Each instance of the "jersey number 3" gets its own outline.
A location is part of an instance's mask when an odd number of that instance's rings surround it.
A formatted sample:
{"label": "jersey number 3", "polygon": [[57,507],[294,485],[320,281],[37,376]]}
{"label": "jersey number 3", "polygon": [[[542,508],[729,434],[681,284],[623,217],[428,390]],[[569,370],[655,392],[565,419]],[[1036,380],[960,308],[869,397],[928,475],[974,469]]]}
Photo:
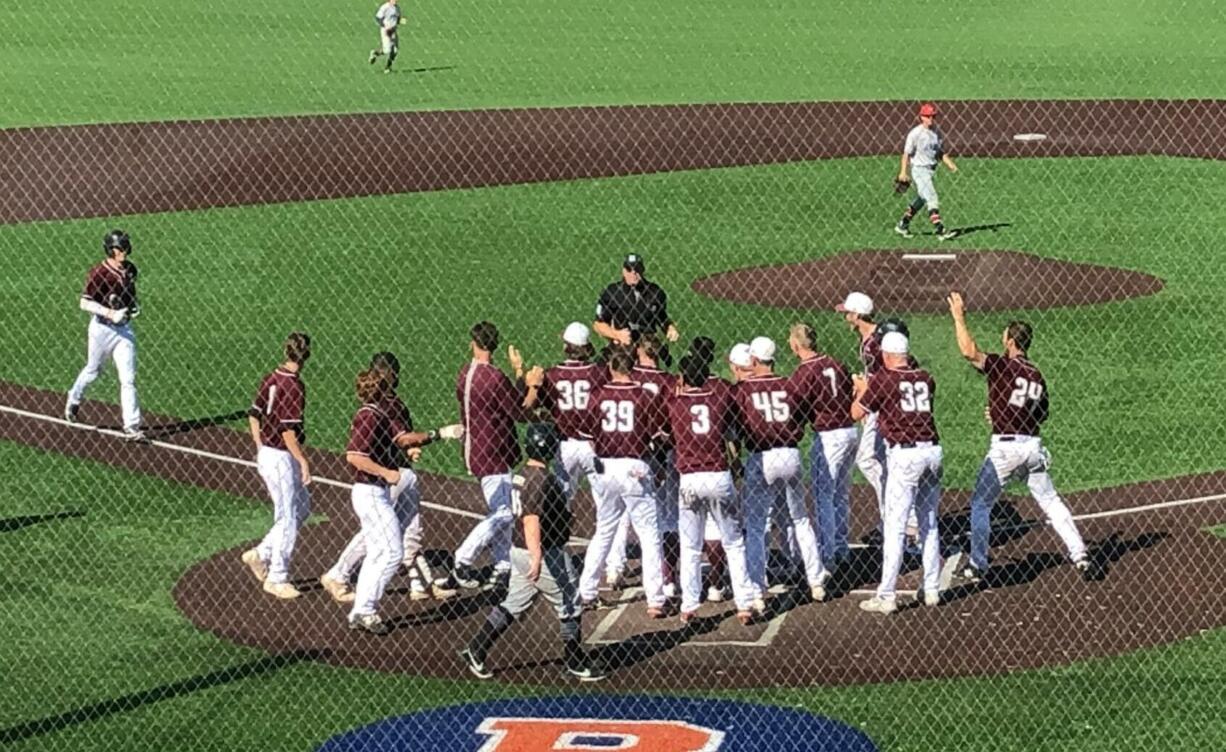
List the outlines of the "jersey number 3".
{"label": "jersey number 3", "polygon": [[899,387],[901,394],[900,405],[903,412],[931,412],[931,402],[928,384],[924,382],[900,382]]}

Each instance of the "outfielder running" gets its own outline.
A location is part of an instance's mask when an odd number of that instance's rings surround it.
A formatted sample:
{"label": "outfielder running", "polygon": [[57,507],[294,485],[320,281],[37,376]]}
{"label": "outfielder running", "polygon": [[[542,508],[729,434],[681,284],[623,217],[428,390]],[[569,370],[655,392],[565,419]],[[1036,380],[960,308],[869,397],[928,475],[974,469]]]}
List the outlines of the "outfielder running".
{"label": "outfielder running", "polygon": [[913,180],[918,195],[908,206],[895,228],[895,232],[905,237],[911,237],[909,226],[913,217],[927,205],[930,220],[938,238],[943,241],[956,237],[956,231],[945,229],[939,210],[939,199],[934,184],[934,178],[938,163],[944,164],[954,174],[959,170],[951,157],[946,153],[943,135],[935,122],[937,108],[932,103],[924,103],[918,112],[920,123],[910,130],[905,139],[896,186],[904,192]]}
{"label": "outfielder running", "polygon": [[301,371],[311,354],[310,337],[304,333],[294,332],[289,335],[284,345],[285,362],[263,379],[248,414],[250,432],[257,451],[257,468],[273,502],[274,524],[257,547],[243,553],[241,559],[267,593],[281,599],[296,599],[301,593],[289,581],[289,569],[298,531],[309,515],[311,473],[302,446],[305,440],[306,387],[301,378]]}
{"label": "outfielder running", "polygon": [[379,28],[380,40],[380,47],[372,50],[369,56],[368,62],[373,65],[378,58],[383,55],[387,56],[387,60],[384,70],[385,74],[391,72],[393,63],[398,54],[398,27],[402,22],[401,12],[398,6],[398,0],[388,0],[378,8],[374,18]]}
{"label": "outfielder running", "polygon": [[87,332],[87,363],[78,375],[67,396],[64,415],[67,421],[74,423],[78,420],[79,406],[87,389],[98,377],[103,364],[108,358],[113,359],[119,378],[124,438],[141,442],[145,437],[140,427],[141,415],[136,386],[137,353],[135,335],[130,321],[139,314],[136,282],[138,274],[136,266],[128,259],[133,249],[128,234],[117,229],[105,234],[102,244],[106,259],[89,270],[79,305],[81,310],[91,314]]}
{"label": "outfielder running", "polygon": [[1049,417],[1049,401],[1046,383],[1039,368],[1026,357],[1034,335],[1030,325],[1021,321],[1010,321],[1002,335],[1003,355],[983,352],[979,349],[966,324],[964,302],[960,293],[950,292],[948,302],[961,355],[987,377],[988,409],[992,430],[989,451],[980,471],[971,500],[971,543],[970,564],[960,572],[965,581],[979,581],[988,568],[988,554],[991,531],[990,515],[1006,481],[1013,479],[1025,481],[1032,496],[1063,543],[1070,559],[1085,579],[1092,580],[1101,575],[1087,554],[1087,549],[1068,508],[1055,489],[1049,473],[1050,455],[1040,439],[1040,427]]}

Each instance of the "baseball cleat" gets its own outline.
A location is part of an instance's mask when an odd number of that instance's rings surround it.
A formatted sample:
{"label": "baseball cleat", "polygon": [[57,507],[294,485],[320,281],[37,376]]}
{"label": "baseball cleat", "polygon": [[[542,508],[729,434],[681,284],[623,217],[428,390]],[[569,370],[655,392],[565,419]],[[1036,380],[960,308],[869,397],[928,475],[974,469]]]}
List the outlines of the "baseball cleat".
{"label": "baseball cleat", "polygon": [[64,411],[64,419],[69,423],[74,424],[78,422],[79,405],[67,404]]}
{"label": "baseball cleat", "polygon": [[132,443],[148,443],[149,440],[144,431],[138,428],[125,428],[123,431],[123,437],[124,441]]}
{"label": "baseball cleat", "polygon": [[898,224],[894,226],[894,231],[899,235],[903,237],[913,237],[908,227],[902,224]]}
{"label": "baseball cleat", "polygon": [[265,581],[262,588],[264,592],[282,600],[291,600],[300,597],[301,593],[295,586],[288,582],[276,583]]}
{"label": "baseball cleat", "polygon": [[511,574],[510,569],[506,570],[495,570],[487,581],[480,586],[483,591],[492,591],[505,592],[509,589],[509,585]]}
{"label": "baseball cleat", "polygon": [[708,588],[707,595],[707,599],[709,602],[716,603],[722,602],[726,597],[723,588],[716,586],[712,586]]}
{"label": "baseball cleat", "polygon": [[985,572],[972,564],[968,564],[958,572],[958,581],[964,585],[981,583],[986,577],[986,572]]}
{"label": "baseball cleat", "polygon": [[435,581],[431,585],[431,593],[436,600],[445,600],[454,597],[458,594],[458,589],[453,581],[445,579]]}
{"label": "baseball cleat", "polygon": [[916,595],[919,596],[916,600],[921,600],[925,606],[932,607],[940,606],[941,598],[940,592],[935,592],[921,591]]}
{"label": "baseball cleat", "polygon": [[348,621],[350,630],[363,631],[380,636],[388,634],[391,630],[391,626],[384,622],[376,612],[369,614],[361,614],[351,617]]}
{"label": "baseball cleat", "polygon": [[877,596],[864,601],[859,604],[859,608],[863,611],[888,615],[894,613],[897,609],[897,605],[894,599],[888,599]]}
{"label": "baseball cleat", "polygon": [[1085,557],[1074,562],[1074,566],[1080,574],[1083,580],[1087,582],[1094,582],[1102,579],[1104,575],[1102,567],[1088,557]]}
{"label": "baseball cleat", "polygon": [[415,577],[410,580],[409,595],[411,601],[416,601],[425,600],[430,598],[430,592],[426,587],[423,581]]}
{"label": "baseball cleat", "polygon": [[825,586],[829,583],[832,577],[829,571],[824,571],[819,575],[818,582],[810,586],[810,596],[814,602],[822,602],[827,599],[828,594]]}
{"label": "baseball cleat", "polygon": [[582,682],[598,682],[607,678],[607,674],[599,668],[590,665],[566,664],[566,671],[571,675],[576,677]]}
{"label": "baseball cleat", "polygon": [[579,606],[584,611],[601,611],[614,609],[616,604],[598,596],[589,600],[579,600]]}
{"label": "baseball cleat", "polygon": [[348,582],[338,579],[332,577],[329,573],[325,573],[319,580],[320,584],[336,603],[352,603],[355,598],[354,592]]}
{"label": "baseball cleat", "polygon": [[378,51],[372,51],[369,56],[368,61],[369,64],[374,64],[379,55]]}
{"label": "baseball cleat", "polygon": [[940,241],[944,241],[953,239],[957,237],[958,233],[956,230],[947,230],[937,234],[937,236]]}
{"label": "baseball cleat", "polygon": [[648,607],[646,611],[648,618],[653,619],[663,619],[667,614],[667,610],[663,607],[651,606],[653,607]]}
{"label": "baseball cleat", "polygon": [[458,652],[458,654],[465,663],[469,671],[478,678],[483,679],[490,679],[494,676],[493,672],[489,670],[485,664],[484,659],[478,658],[471,650],[467,648]]}
{"label": "baseball cleat", "polygon": [[755,613],[751,610],[738,610],[736,614],[737,619],[742,626],[751,626],[755,621]]}
{"label": "baseball cleat", "polygon": [[263,583],[267,579],[268,571],[268,565],[260,557],[257,549],[251,549],[241,554],[241,560],[249,569],[258,582]]}
{"label": "baseball cleat", "polygon": [[461,588],[467,590],[478,590],[482,588],[482,583],[475,573],[470,567],[462,565],[457,565],[452,576],[453,581]]}

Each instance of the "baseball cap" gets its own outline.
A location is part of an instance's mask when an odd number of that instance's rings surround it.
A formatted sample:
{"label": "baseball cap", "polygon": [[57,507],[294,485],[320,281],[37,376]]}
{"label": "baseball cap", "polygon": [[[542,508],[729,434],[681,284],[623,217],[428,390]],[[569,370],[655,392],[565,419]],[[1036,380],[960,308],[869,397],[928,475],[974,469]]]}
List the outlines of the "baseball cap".
{"label": "baseball cap", "polygon": [[753,339],[749,346],[750,355],[760,361],[773,361],[776,353],[776,344],[769,338],[764,336],[760,336]]}
{"label": "baseball cap", "polygon": [[751,366],[751,355],[750,346],[745,343],[737,343],[731,350],[729,356],[729,362],[733,365],[738,367],[747,368]]}
{"label": "baseball cap", "polygon": [[926,117],[934,117],[937,113],[937,109],[935,105],[931,103],[923,103],[919,109],[918,115]]}
{"label": "baseball cap", "polygon": [[579,322],[573,322],[568,324],[563,333],[562,338],[565,343],[575,346],[584,346],[590,343],[590,335],[589,328],[585,325]]}
{"label": "baseball cap", "polygon": [[632,253],[627,255],[623,263],[623,268],[641,274],[645,273],[645,265],[642,256],[638,254]]}
{"label": "baseball cap", "polygon": [[847,296],[843,303],[836,306],[835,310],[841,312],[847,313],[848,312],[863,316],[868,316],[872,314],[874,309],[874,305],[872,299],[867,295],[861,292],[851,292]]}
{"label": "baseball cap", "polygon": [[882,337],[881,344],[881,348],[883,352],[899,355],[907,354],[909,349],[909,340],[906,336],[898,332],[888,332]]}

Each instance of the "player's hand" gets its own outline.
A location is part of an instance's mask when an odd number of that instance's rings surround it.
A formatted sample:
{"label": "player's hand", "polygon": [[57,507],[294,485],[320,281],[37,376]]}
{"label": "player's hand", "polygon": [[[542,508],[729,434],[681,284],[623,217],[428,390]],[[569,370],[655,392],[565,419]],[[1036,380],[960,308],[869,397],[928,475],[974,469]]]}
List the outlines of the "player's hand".
{"label": "player's hand", "polygon": [[614,331],[614,341],[618,344],[625,346],[630,346],[632,339],[630,329],[620,329]]}
{"label": "player's hand", "polygon": [[866,376],[862,374],[852,374],[853,386],[853,392],[857,399],[862,396],[866,392],[868,385],[868,380]]}
{"label": "player's hand", "polygon": [[405,451],[406,455],[411,462],[419,462],[423,453],[421,447],[413,447]]}
{"label": "player's hand", "polygon": [[538,366],[534,366],[529,370],[525,376],[525,384],[531,388],[538,388],[542,386],[544,382],[544,371],[542,367]]}
{"label": "player's hand", "polygon": [[678,341],[680,337],[679,331],[675,325],[670,323],[666,331],[666,338],[670,343],[674,343]]}
{"label": "player's hand", "polygon": [[312,478],[309,466],[306,462],[300,462],[300,469],[301,481],[303,486],[309,486],[312,482]]}
{"label": "player's hand", "polygon": [[951,315],[957,318],[961,318],[964,314],[964,302],[962,296],[957,292],[951,291],[947,297],[947,302]]}
{"label": "player's hand", "polygon": [[390,486],[393,486],[399,483],[401,476],[399,469],[388,468],[384,468],[381,476],[386,483]]}
{"label": "player's hand", "polygon": [[112,323],[116,325],[124,323],[127,318],[128,312],[128,308],[121,308],[119,309],[109,309],[106,318]]}
{"label": "player's hand", "polygon": [[512,345],[508,345],[508,358],[513,370],[517,377],[523,373],[523,360],[522,355],[517,348]]}
{"label": "player's hand", "polygon": [[542,567],[542,558],[538,555],[534,555],[531,559],[527,575],[528,579],[533,582],[537,582],[540,576]]}
{"label": "player's hand", "polygon": [[462,424],[450,424],[442,427],[438,429],[438,437],[445,440],[457,440],[463,438],[464,434],[464,429]]}

